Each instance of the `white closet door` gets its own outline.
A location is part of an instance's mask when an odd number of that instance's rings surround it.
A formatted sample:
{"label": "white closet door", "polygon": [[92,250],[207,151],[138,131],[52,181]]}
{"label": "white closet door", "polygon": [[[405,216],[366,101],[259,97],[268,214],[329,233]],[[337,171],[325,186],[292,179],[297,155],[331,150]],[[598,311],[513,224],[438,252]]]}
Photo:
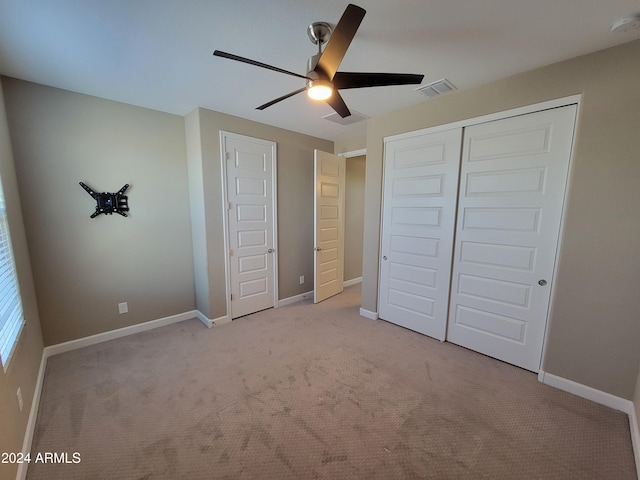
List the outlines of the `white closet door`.
{"label": "white closet door", "polygon": [[383,209],[380,285],[379,290],[379,317],[396,324],[441,340],[445,338],[457,193],[458,175],[460,159],[461,129],[446,131],[393,140],[385,143]]}
{"label": "white closet door", "polygon": [[464,136],[448,336],[449,341],[532,371],[539,370],[550,296],[576,113],[575,105],[467,127]]}

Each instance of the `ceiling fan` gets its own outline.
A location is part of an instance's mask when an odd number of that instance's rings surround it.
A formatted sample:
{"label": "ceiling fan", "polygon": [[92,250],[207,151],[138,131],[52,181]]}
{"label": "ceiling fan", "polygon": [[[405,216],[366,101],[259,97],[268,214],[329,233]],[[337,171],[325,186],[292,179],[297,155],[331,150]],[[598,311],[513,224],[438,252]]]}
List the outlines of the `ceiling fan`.
{"label": "ceiling fan", "polygon": [[[307,66],[307,75],[302,75],[263,63],[218,50],[213,51],[213,55],[241,62],[301,78],[306,80],[306,86],[261,105],[257,109],[262,110],[306,90],[309,97],[318,100],[324,100],[343,118],[352,115],[342,97],[338,91],[344,89],[398,85],[420,84],[424,76],[416,74],[384,73],[338,72],[337,70],[366,13],[364,9],[353,4],[349,4],[335,28],[325,22],[315,22],[308,27],[308,34],[311,41],[318,46],[318,53],[309,58]],[[321,46],[326,43],[323,51]]]}

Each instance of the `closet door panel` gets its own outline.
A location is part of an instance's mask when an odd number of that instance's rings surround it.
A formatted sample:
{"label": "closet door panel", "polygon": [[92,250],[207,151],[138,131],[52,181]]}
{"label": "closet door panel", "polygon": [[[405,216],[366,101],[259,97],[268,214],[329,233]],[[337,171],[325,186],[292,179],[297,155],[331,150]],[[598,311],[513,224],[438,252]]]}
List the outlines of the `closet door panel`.
{"label": "closet door panel", "polygon": [[576,106],[559,108],[467,127],[464,132],[450,310],[447,339],[452,342],[532,371],[538,371],[544,338],[561,218],[575,123]]}
{"label": "closet door panel", "polygon": [[461,142],[461,128],[447,131],[420,135],[386,142],[385,147],[381,252],[379,307],[380,318],[441,340],[445,338],[456,205]]}

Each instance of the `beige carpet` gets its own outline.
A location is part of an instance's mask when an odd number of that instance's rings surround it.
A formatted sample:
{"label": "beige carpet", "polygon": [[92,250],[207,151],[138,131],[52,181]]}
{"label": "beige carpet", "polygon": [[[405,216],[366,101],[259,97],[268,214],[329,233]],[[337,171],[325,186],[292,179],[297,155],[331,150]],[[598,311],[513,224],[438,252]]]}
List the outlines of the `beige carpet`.
{"label": "beige carpet", "polygon": [[534,374],[447,343],[442,343],[382,321],[372,321],[359,316],[359,286],[316,306],[303,302],[237,319],[229,325],[207,330],[198,320],[191,320],[49,358],[32,453],[53,452],[80,453],[80,464],[31,463],[28,479],[352,479],[426,478],[431,479],[636,479],[627,415],[538,383]]}

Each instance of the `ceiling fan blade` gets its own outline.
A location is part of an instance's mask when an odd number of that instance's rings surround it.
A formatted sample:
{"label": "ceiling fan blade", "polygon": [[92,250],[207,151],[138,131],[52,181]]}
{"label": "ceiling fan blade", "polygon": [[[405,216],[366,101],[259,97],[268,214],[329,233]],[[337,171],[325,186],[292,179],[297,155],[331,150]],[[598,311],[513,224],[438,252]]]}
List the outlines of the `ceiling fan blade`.
{"label": "ceiling fan blade", "polygon": [[212,53],[216,56],[245,63],[274,71],[285,74],[305,79],[309,79],[308,77],[273,66],[260,62],[256,61],[243,57],[217,50]]}
{"label": "ceiling fan blade", "polygon": [[337,72],[334,77],[332,82],[335,89],[342,89],[359,88],[383,86],[419,84],[423,81],[424,75],[416,74],[382,73],[369,73],[347,72]]}
{"label": "ceiling fan blade", "polygon": [[338,68],[366,13],[364,9],[353,4],[349,4],[332,33],[330,38],[325,48],[318,61],[315,71],[319,70],[330,80],[332,80]]}
{"label": "ceiling fan blade", "polygon": [[306,90],[306,87],[302,88],[290,93],[273,100],[258,107],[255,109],[262,110],[263,110],[281,101],[293,96]]}
{"label": "ceiling fan blade", "polygon": [[331,96],[325,101],[343,118],[352,115],[348,108],[342,97],[337,90],[334,90]]}

